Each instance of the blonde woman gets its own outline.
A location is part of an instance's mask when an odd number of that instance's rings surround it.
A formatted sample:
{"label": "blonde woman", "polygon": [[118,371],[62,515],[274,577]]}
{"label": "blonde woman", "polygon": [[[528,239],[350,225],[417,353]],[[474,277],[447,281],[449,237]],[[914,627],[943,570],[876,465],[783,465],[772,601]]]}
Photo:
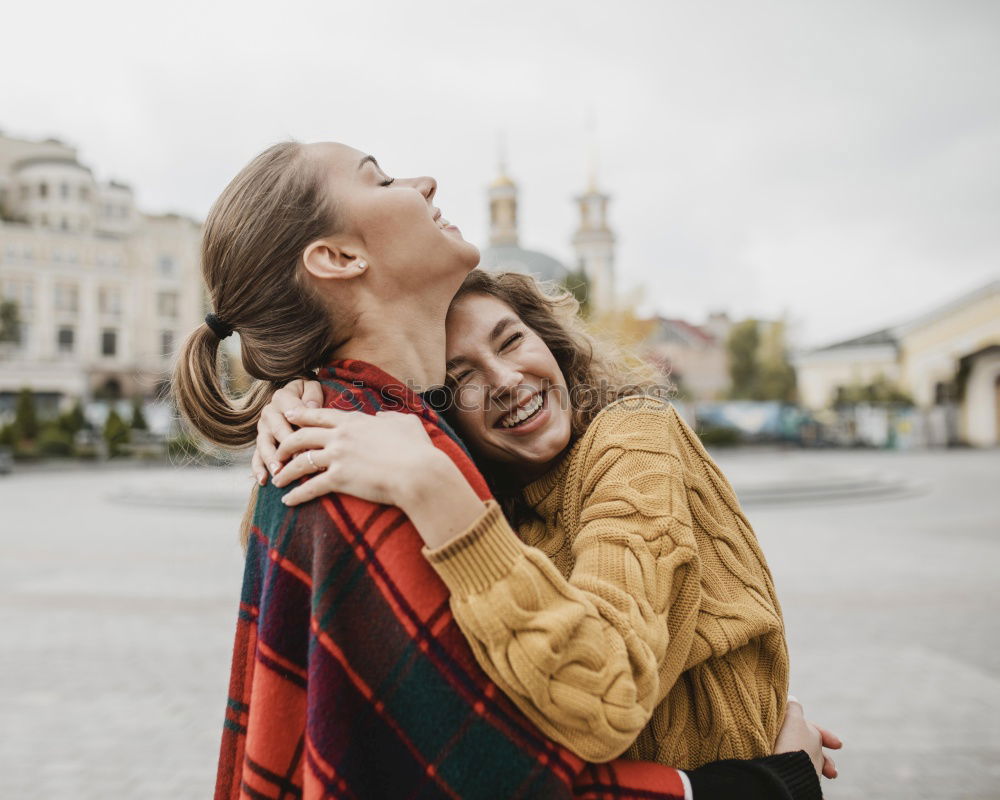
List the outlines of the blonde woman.
{"label": "blonde woman", "polygon": [[[287,492],[271,484],[260,487],[247,512],[246,556],[215,798],[257,797],[454,798],[593,798],[609,791],[619,798],[690,796],[683,773],[661,764],[618,761],[599,770],[544,737],[480,669],[448,610],[448,594],[420,552],[422,541],[404,511],[335,492],[293,508],[280,502]],[[257,421],[277,388],[298,377],[319,377],[322,405],[356,410],[359,419],[390,405],[434,442],[436,450],[422,459],[421,470],[444,475],[457,468],[477,498],[470,523],[491,497],[486,484],[446,425],[415,390],[441,383],[445,375],[445,313],[479,253],[434,205],[437,183],[428,176],[393,179],[372,156],[341,144],[284,142],[267,149],[244,167],[221,193],[204,224],[201,266],[214,311],[186,339],[174,370],[174,397],[189,425],[206,440],[235,448],[254,441]],[[821,734],[793,712],[783,729],[785,755],[693,772],[689,784],[743,774],[739,789],[720,790],[719,798],[746,797],[750,785],[767,797],[815,797],[819,788],[808,764],[820,757]],[[242,364],[255,381],[247,394],[233,396],[222,369],[219,344],[238,330]],[[464,523],[452,512],[436,515],[432,508],[422,511],[421,524],[446,535],[460,533]]]}

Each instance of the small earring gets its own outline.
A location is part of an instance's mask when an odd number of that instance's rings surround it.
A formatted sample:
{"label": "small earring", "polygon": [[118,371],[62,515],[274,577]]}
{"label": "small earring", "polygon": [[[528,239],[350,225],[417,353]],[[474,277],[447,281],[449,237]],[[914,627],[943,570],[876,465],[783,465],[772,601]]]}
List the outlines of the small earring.
{"label": "small earring", "polygon": [[357,266],[359,270],[363,270],[367,267],[367,263],[363,260],[360,260],[357,262]]}

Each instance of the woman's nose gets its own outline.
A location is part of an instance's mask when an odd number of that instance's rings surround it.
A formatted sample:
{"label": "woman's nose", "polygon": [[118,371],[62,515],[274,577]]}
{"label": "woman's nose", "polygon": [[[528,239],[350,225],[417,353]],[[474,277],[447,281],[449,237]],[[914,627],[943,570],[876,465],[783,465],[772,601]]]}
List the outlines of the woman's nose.
{"label": "woman's nose", "polygon": [[432,177],[428,176],[422,176],[415,179],[415,184],[418,189],[426,198],[430,202],[436,194],[437,184],[436,180]]}
{"label": "woman's nose", "polygon": [[495,398],[503,397],[515,392],[519,386],[523,383],[523,375],[517,368],[505,363],[500,363],[493,368],[492,373],[489,377],[493,384],[491,392]]}

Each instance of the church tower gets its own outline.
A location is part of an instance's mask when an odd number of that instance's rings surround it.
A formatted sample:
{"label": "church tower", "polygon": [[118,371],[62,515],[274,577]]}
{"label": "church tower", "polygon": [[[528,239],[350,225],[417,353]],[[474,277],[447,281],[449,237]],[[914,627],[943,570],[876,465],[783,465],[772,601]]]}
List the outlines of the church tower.
{"label": "church tower", "polygon": [[572,239],[577,259],[577,268],[586,275],[590,288],[589,296],[591,308],[598,312],[610,310],[614,305],[614,250],[615,238],[608,224],[607,213],[610,197],[597,189],[596,170],[596,156],[592,156],[587,190],[575,198],[580,210],[580,224]]}
{"label": "church tower", "polygon": [[491,247],[509,245],[518,246],[517,215],[517,186],[507,174],[506,160],[503,146],[501,142],[499,165],[499,174],[489,188],[490,234],[489,243]]}

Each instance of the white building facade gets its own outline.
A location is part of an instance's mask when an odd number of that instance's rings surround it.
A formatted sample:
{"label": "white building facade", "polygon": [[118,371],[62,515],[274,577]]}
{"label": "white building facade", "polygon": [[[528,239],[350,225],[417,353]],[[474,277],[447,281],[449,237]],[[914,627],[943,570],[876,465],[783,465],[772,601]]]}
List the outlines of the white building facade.
{"label": "white building facade", "polygon": [[96,181],[90,169],[79,162],[75,149],[54,140],[36,142],[0,136],[0,296],[16,303],[20,322],[17,340],[0,343],[0,409],[10,407],[17,392],[27,386],[47,405],[64,406],[73,399],[153,397],[168,378],[176,350],[183,336],[202,321],[206,308],[199,266],[200,224],[183,216],[142,214],[136,207],[131,189],[121,183]]}

